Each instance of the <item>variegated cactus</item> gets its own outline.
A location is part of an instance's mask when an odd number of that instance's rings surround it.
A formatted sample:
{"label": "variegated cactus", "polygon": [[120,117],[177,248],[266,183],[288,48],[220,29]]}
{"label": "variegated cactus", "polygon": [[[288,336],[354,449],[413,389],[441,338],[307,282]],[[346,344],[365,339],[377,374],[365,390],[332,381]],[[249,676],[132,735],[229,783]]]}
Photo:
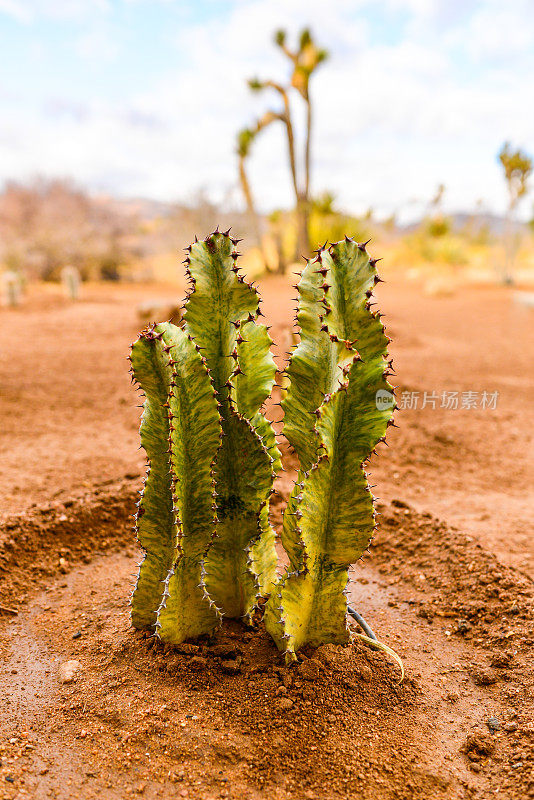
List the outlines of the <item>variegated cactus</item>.
{"label": "variegated cactus", "polygon": [[307,263],[297,288],[300,294],[297,318],[301,340],[292,355],[288,369],[289,386],[282,404],[285,412],[284,433],[299,457],[300,473],[284,514],[282,541],[289,558],[289,565],[266,606],[265,624],[288,661],[294,660],[296,651],[305,644],[342,643],[348,639],[346,592],[349,566],[360,558],[370,543],[375,525],[373,501],[363,466],[379,441],[383,440],[393,409],[392,387],[388,383],[387,338],[379,315],[370,309],[371,292],[378,279],[375,260],[369,257],[365,247],[347,239],[318,252],[316,259]]}
{"label": "variegated cactus", "polygon": [[265,624],[289,663],[301,646],[348,640],[346,591],[350,565],[357,561],[369,545],[375,525],[373,501],[363,466],[391,423],[394,400],[388,378],[387,338],[379,315],[371,310],[371,293],[379,278],[365,247],[349,239],[321,250],[306,266],[298,286],[300,341],[291,355],[284,399],[284,433],[299,457],[300,471],[283,518],[282,541],[290,562],[283,577],[276,579],[275,534],[269,522],[269,500],[280,457],[272,427],[261,410],[276,380],[268,329],[257,321],[261,313],[257,291],[245,281],[237,265],[236,239],[218,231],[187,249],[186,272],[191,285],[180,329],[169,323],[148,326],[131,349],[132,374],[146,395],[140,437],[150,466],[137,513],[138,539],[145,551],[132,599],[132,621],[135,627],[155,631],[164,642],[175,643],[213,631],[223,615],[249,620],[262,596],[270,595],[265,612]]}
{"label": "variegated cactus", "polygon": [[132,623],[136,628],[156,630],[161,639],[173,644],[214,630],[222,614],[249,619],[262,595],[266,595],[277,574],[273,532],[268,519],[268,502],[280,457],[272,427],[260,410],[274,383],[275,371],[267,328],[256,321],[260,313],[258,294],[242,277],[236,264],[235,240],[218,231],[187,249],[186,268],[192,287],[186,304],[184,330],[167,323],[148,327],[131,348],[132,375],[146,395],[140,436],[150,464],[136,519],[138,539],[145,552],[132,598]]}

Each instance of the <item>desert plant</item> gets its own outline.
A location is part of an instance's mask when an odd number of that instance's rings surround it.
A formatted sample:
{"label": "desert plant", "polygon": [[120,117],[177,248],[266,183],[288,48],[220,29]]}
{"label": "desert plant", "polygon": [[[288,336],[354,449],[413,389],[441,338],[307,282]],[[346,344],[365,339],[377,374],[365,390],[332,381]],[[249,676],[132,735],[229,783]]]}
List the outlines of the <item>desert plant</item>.
{"label": "desert plant", "polygon": [[148,327],[131,349],[132,375],[146,395],[140,439],[149,460],[149,469],[137,516],[138,540],[146,552],[132,598],[132,621],[136,628],[157,629],[162,640],[174,643],[213,630],[221,614],[250,619],[259,597],[268,593],[276,573],[275,535],[268,518],[269,497],[280,457],[272,427],[260,410],[274,383],[276,369],[270,350],[271,341],[266,327],[256,321],[260,314],[258,293],[244,279],[237,266],[236,239],[218,231],[187,249],[186,270],[192,288],[185,307],[183,331],[170,324]]}
{"label": "desert plant", "polygon": [[[314,71],[328,58],[328,52],[318,47],[308,29],[303,29],[300,34],[297,48],[293,51],[287,44],[286,31],[280,30],[275,33],[275,43],[287,57],[291,63],[291,84],[287,86],[272,80],[251,79],[248,83],[250,89],[255,92],[267,89],[273,90],[282,101],[282,108],[277,111],[267,111],[254,125],[239,132],[237,150],[239,157],[240,180],[251,218],[255,216],[250,186],[246,177],[245,160],[250,155],[250,148],[257,135],[274,121],[281,121],[285,128],[288,150],[288,160],[295,199],[296,224],[297,228],[295,260],[310,250],[309,227],[311,180],[311,149],[313,122],[312,105],[310,93],[310,81]],[[306,123],[303,160],[303,175],[299,175],[299,166],[296,150],[296,141],[290,95],[290,88],[295,89],[300,95],[305,104],[306,112]]]}
{"label": "desert plant", "polygon": [[336,196],[326,191],[312,201],[309,219],[309,234],[311,243],[314,248],[320,247],[323,242],[328,241],[333,242],[343,238],[345,231],[350,230],[357,239],[362,240],[369,239],[371,227],[368,221],[343,213],[336,208]]}
{"label": "desert plant", "polygon": [[20,299],[22,292],[22,282],[20,274],[13,270],[8,270],[2,273],[3,297],[4,305],[8,307],[15,307],[19,305]]}
{"label": "desert plant", "polygon": [[246,282],[237,265],[236,239],[218,231],[187,249],[186,271],[191,284],[181,330],[169,323],[148,326],[131,349],[132,376],[146,393],[140,438],[150,465],[137,516],[138,540],[146,551],[132,599],[133,626],[156,631],[162,640],[172,643],[213,631],[222,615],[250,620],[260,598],[268,596],[265,624],[289,663],[303,644],[341,643],[348,639],[346,591],[350,565],[358,560],[369,545],[375,525],[373,501],[363,466],[391,423],[394,400],[389,382],[388,340],[379,315],[371,310],[371,295],[378,278],[375,263],[363,245],[348,239],[318,251],[316,259],[308,261],[298,285],[300,339],[287,368],[288,385],[282,404],[285,412],[284,433],[299,457],[300,471],[283,518],[282,541],[290,562],[284,576],[277,578],[274,532],[269,523],[269,502],[275,471],[281,467],[274,431],[260,409],[274,386],[275,370],[267,327],[258,323],[260,312],[257,291]]}
{"label": "desert plant", "polygon": [[80,286],[80,275],[79,271],[76,267],[66,266],[61,269],[61,281],[67,298],[74,301],[78,299]]}
{"label": "desert plant", "polygon": [[266,626],[288,661],[294,660],[296,651],[305,644],[342,643],[348,639],[346,592],[349,566],[360,558],[369,545],[375,526],[373,499],[366,478],[364,463],[384,437],[394,406],[393,390],[388,381],[387,338],[379,314],[371,310],[371,294],[377,280],[376,260],[370,258],[364,246],[348,239],[319,251],[315,260],[307,262],[299,284],[298,322],[301,340],[292,355],[288,369],[290,384],[282,404],[285,412],[284,433],[299,457],[300,472],[283,517],[282,540],[290,564],[268,602],[265,617]]}
{"label": "desert plant", "polygon": [[514,279],[513,275],[517,253],[520,244],[516,216],[517,208],[522,198],[527,194],[529,189],[528,182],[533,169],[533,162],[531,157],[519,149],[513,150],[509,142],[505,142],[498,155],[498,158],[503,168],[508,191],[509,199],[505,220],[504,240],[505,250],[505,261],[502,273],[503,282],[509,284],[513,283]]}
{"label": "desert plant", "polygon": [[205,592],[203,576],[203,557],[212,537],[215,519],[213,510],[214,498],[213,465],[219,442],[220,422],[214,390],[202,358],[185,332],[169,323],[148,327],[131,348],[132,376],[146,394],[140,435],[148,460],[148,472],[138,509],[136,521],[138,539],[146,554],[140,568],[132,599],[132,623],[137,628],[154,630],[156,626],[162,639],[175,643],[212,631],[221,615]]}

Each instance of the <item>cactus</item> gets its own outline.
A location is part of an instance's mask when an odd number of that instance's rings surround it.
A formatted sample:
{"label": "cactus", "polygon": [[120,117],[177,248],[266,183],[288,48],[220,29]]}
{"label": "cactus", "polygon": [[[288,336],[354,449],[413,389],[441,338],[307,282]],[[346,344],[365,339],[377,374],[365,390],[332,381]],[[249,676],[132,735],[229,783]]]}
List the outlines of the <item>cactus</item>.
{"label": "cactus", "polygon": [[[283,517],[282,541],[290,562],[283,577],[276,579],[275,534],[269,522],[269,499],[280,456],[273,430],[261,409],[276,380],[268,328],[257,321],[261,314],[257,290],[246,282],[237,265],[236,239],[218,231],[187,248],[186,273],[191,284],[180,329],[170,323],[148,326],[131,349],[132,374],[146,395],[140,437],[150,464],[136,519],[138,539],[145,551],[132,599],[132,625],[154,631],[163,640],[172,644],[213,631],[223,615],[250,620],[261,596],[268,596],[264,623],[289,664],[303,644],[342,643],[348,639],[346,592],[350,567],[369,546],[375,525],[374,503],[363,466],[379,441],[383,441],[394,403],[388,378],[387,338],[379,314],[371,310],[372,287],[380,280],[364,245],[349,239],[319,250],[315,259],[307,262],[298,286],[300,339],[293,352],[287,371],[288,386],[282,401],[286,437],[298,455],[301,468]],[[387,646],[363,636],[367,642],[391,653]]]}
{"label": "cactus", "polygon": [[221,614],[204,590],[203,559],[214,532],[214,490],[213,467],[219,444],[220,422],[215,393],[202,357],[183,331],[168,322],[146,329],[132,347],[131,358],[133,376],[146,394],[141,429],[141,442],[147,454],[149,468],[136,519],[138,540],[146,552],[132,597],[132,622],[135,628],[157,629],[161,639],[173,643],[214,631]]}
{"label": "cactus", "polygon": [[260,314],[257,291],[245,282],[236,265],[235,239],[218,231],[188,248],[186,272],[193,288],[187,299],[182,329],[168,323],[148,327],[131,348],[132,375],[146,395],[140,438],[150,466],[137,515],[137,536],[145,552],[132,598],[133,627],[156,630],[161,639],[172,644],[214,630],[222,614],[250,619],[260,597],[267,594],[276,576],[275,534],[268,521],[268,503],[280,457],[273,429],[260,410],[274,383],[275,369],[267,328],[255,321]]}
{"label": "cactus", "polygon": [[222,439],[215,469],[218,523],[217,532],[206,558],[206,585],[209,595],[227,616],[250,618],[259,597],[267,594],[276,574],[275,534],[268,520],[268,505],[276,468],[280,466],[280,456],[272,427],[260,410],[274,385],[276,367],[269,349],[271,342],[267,328],[256,321],[261,314],[257,291],[245,281],[237,265],[236,239],[231,239],[228,233],[217,232],[188,248],[186,271],[192,287],[184,310],[185,330],[199,346],[211,375],[220,406]]}
{"label": "cactus", "polygon": [[290,384],[282,404],[285,412],[284,433],[298,455],[300,471],[283,518],[282,542],[289,558],[289,566],[266,606],[265,624],[288,662],[294,660],[296,651],[305,644],[342,643],[348,639],[346,590],[350,565],[359,559],[370,543],[375,525],[373,501],[363,466],[378,442],[383,440],[394,404],[381,404],[376,401],[385,391],[392,400],[392,388],[388,382],[387,338],[379,315],[370,309],[371,292],[378,279],[375,260],[368,256],[365,246],[347,239],[318,252],[316,259],[307,263],[298,286],[300,296],[297,316],[301,339],[293,354],[287,371]]}

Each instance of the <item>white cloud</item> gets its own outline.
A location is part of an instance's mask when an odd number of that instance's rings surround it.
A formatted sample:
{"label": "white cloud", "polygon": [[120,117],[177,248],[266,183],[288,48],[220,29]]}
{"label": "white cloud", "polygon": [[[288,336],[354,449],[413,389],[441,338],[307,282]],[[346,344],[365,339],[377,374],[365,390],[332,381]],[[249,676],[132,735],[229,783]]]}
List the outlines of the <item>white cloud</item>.
{"label": "white cloud", "polygon": [[83,58],[91,62],[112,62],[116,60],[122,50],[116,35],[105,28],[101,28],[88,31],[79,36],[74,43],[75,52]]}
{"label": "white cloud", "polygon": [[27,24],[31,22],[33,18],[33,15],[27,5],[16,0],[0,0],[0,14],[4,14],[9,17],[20,23]]}
{"label": "white cloud", "polygon": [[488,0],[478,8],[469,21],[467,28],[461,32],[460,43],[480,64],[488,59],[514,63],[524,56],[529,56],[532,64],[534,52],[534,4],[529,0],[517,0],[513,3],[505,3]]}

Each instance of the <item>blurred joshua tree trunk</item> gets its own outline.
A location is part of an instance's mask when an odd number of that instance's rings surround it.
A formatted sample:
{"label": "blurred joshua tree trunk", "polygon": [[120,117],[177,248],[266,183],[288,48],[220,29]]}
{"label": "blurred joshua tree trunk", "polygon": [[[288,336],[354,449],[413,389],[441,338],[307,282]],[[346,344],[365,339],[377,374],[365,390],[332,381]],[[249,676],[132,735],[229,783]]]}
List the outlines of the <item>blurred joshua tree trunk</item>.
{"label": "blurred joshua tree trunk", "polygon": [[237,147],[237,151],[239,162],[239,175],[241,187],[246,201],[247,209],[256,244],[262,254],[266,270],[270,271],[268,262],[263,251],[260,218],[257,212],[246,168],[246,160],[250,153],[250,148],[252,143],[259,132],[273,122],[277,120],[285,121],[283,115],[272,111],[268,111],[258,120],[252,129],[246,128],[241,130],[238,135]]}
{"label": "blurred joshua tree trunk", "polygon": [[503,282],[511,285],[514,281],[514,269],[516,257],[519,246],[519,238],[516,229],[517,222],[516,213],[519,202],[528,192],[528,180],[533,168],[533,163],[530,157],[519,149],[513,151],[509,142],[505,142],[499,153],[498,158],[503,167],[509,195],[509,202],[505,220],[504,242],[505,248],[505,260],[503,272]]}
{"label": "blurred joshua tree trunk", "polygon": [[[262,81],[255,79],[249,80],[249,87],[254,91],[259,91],[269,88],[277,92],[281,99],[283,108],[278,112],[268,112],[251,128],[244,129],[238,136],[238,154],[240,154],[240,143],[246,141],[246,152],[243,159],[249,154],[250,145],[258,133],[269,124],[276,120],[282,121],[286,132],[288,148],[288,159],[295,198],[295,206],[297,235],[295,259],[308,254],[310,249],[309,228],[311,177],[311,150],[313,117],[309,86],[310,77],[318,66],[327,58],[327,51],[316,47],[309,30],[305,29],[300,34],[298,50],[292,51],[286,44],[286,33],[282,29],[275,34],[275,42],[290,60],[292,65],[291,86],[287,87],[271,80]],[[306,104],[306,129],[304,145],[304,175],[300,177],[297,159],[289,93],[291,87],[298,91]],[[245,174],[245,182],[240,178],[249,209],[250,188]],[[240,160],[240,176],[242,171],[242,160]]]}
{"label": "blurred joshua tree trunk", "polygon": [[282,29],[277,32],[275,38],[276,43],[283,51],[290,60],[293,66],[291,85],[300,93],[306,105],[306,124],[304,166],[304,180],[303,187],[297,193],[297,223],[298,227],[297,242],[297,257],[308,253],[310,248],[309,233],[311,170],[311,149],[313,116],[309,85],[311,76],[316,69],[328,56],[327,51],[316,46],[308,29],[304,29],[300,35],[298,50],[292,51],[286,44],[286,33]]}

